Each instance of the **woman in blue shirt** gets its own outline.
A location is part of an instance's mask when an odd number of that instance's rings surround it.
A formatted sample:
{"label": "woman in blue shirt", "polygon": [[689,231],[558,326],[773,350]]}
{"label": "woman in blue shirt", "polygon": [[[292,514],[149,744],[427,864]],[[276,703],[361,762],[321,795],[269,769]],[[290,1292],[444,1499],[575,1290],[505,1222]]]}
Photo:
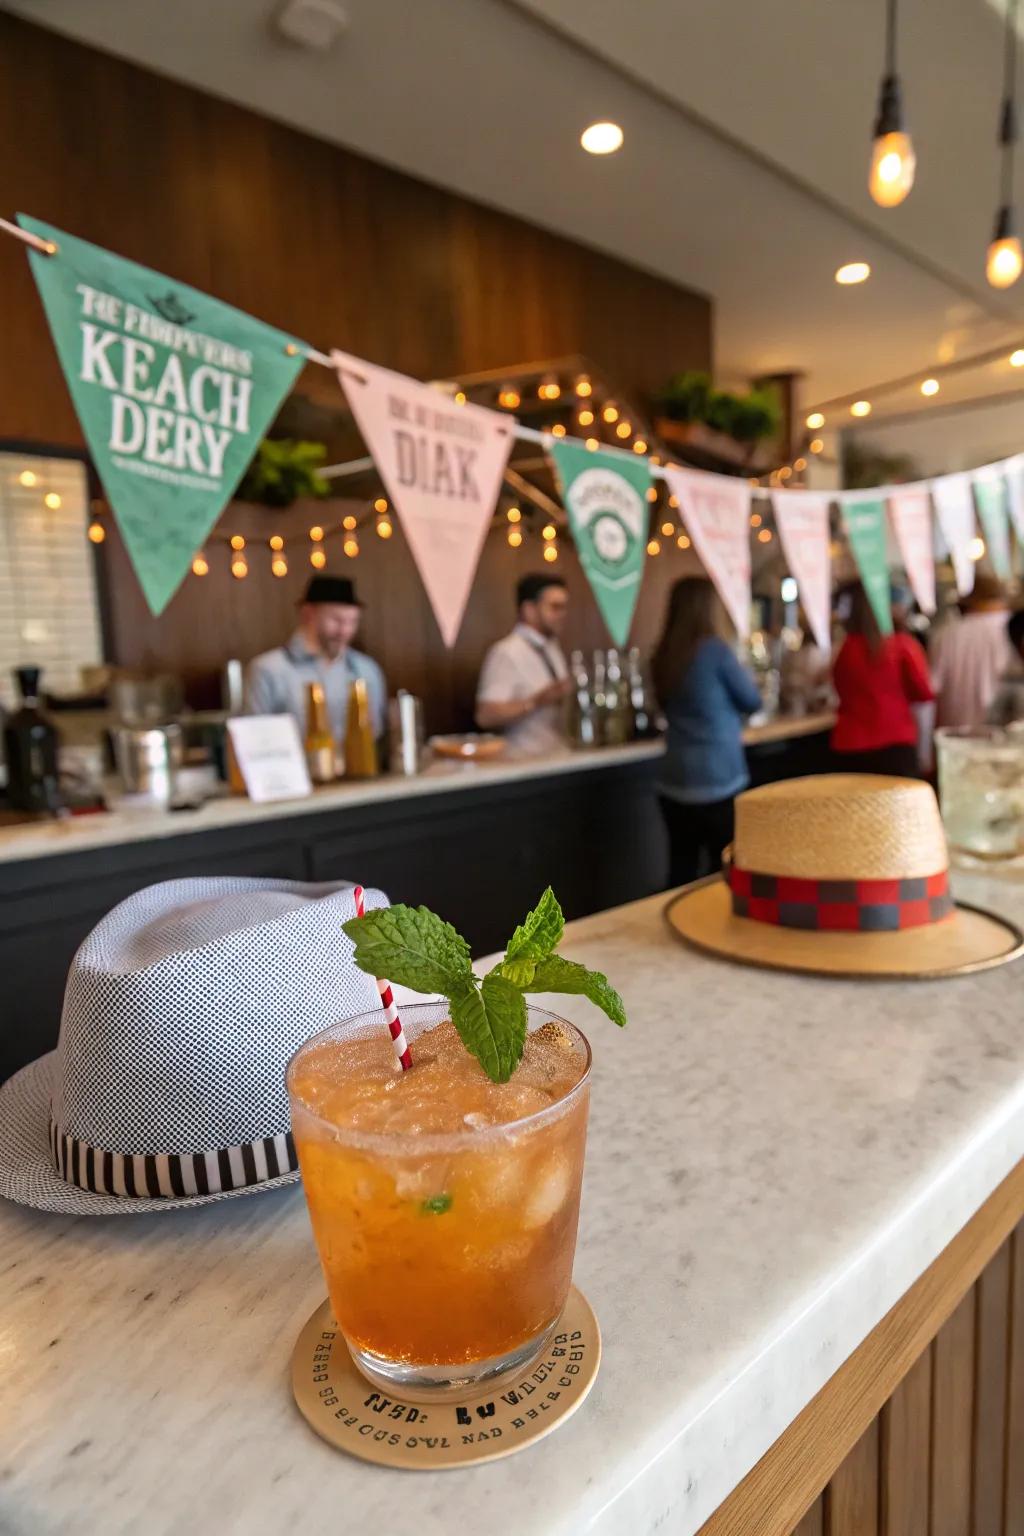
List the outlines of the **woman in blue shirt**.
{"label": "woman in blue shirt", "polygon": [[735,795],[749,783],[742,737],[743,720],[763,707],[756,683],[721,635],[726,626],[725,614],[709,579],[687,576],[677,581],[671,590],[666,620],[652,660],[654,685],[668,724],[667,748],[658,783],[660,804],[670,840],[669,883],[675,887],[721,868],[722,853],[733,837]]}

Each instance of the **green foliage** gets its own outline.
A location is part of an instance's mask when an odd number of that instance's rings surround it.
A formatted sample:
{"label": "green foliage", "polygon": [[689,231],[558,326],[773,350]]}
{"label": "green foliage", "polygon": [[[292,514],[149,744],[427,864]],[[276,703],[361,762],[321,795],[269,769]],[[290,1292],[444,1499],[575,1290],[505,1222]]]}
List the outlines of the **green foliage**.
{"label": "green foliage", "polygon": [[781,423],[781,413],[775,395],[769,389],[752,389],[745,396],[715,389],[708,375],[699,372],[685,372],[674,377],[654,399],[655,408],[667,419],[683,423],[702,423],[743,443],[751,443],[775,435]]}
{"label": "green foliage", "polygon": [[239,499],[275,508],[285,508],[300,499],[322,499],[330,493],[330,484],[317,470],[327,457],[325,444],[287,439],[263,439],[236,492]]}

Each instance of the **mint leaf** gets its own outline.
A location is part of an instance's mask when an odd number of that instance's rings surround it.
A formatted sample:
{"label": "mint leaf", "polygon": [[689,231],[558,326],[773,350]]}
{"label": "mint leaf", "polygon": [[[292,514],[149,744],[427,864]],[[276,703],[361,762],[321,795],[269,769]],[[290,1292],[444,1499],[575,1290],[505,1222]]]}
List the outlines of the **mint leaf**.
{"label": "mint leaf", "polygon": [[567,993],[583,995],[600,1007],[612,1021],[620,1026],[626,1026],[624,1005],[620,995],[611,986],[604,975],[556,955],[552,955],[537,964],[531,986],[532,991],[550,993]]}
{"label": "mint leaf", "polygon": [[427,993],[436,992],[451,997],[453,991],[463,980],[472,978],[469,946],[452,926],[424,907],[414,908],[400,904],[366,913],[343,924],[343,929],[355,946],[354,964],[366,973]]}
{"label": "mint leaf", "polygon": [[490,972],[478,990],[474,977],[463,979],[449,995],[452,1019],[466,1048],[475,1056],[488,1076],[495,1082],[507,1082],[521,1058],[526,1034],[525,1002],[521,992],[497,972]]}
{"label": "mint leaf", "polygon": [[451,1208],[454,1199],[450,1193],[442,1193],[424,1200],[421,1204],[421,1213],[426,1214],[443,1214]]}
{"label": "mint leaf", "polygon": [[536,906],[516,929],[507,947],[501,970],[503,976],[518,988],[526,988],[531,985],[536,964],[551,955],[561,940],[564,929],[564,917],[557,899],[549,885]]}

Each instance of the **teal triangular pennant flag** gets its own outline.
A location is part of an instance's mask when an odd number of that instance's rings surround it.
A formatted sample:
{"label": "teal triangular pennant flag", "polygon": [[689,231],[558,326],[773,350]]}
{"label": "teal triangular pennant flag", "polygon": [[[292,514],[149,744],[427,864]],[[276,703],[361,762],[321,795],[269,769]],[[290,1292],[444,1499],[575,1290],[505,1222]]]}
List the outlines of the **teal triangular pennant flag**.
{"label": "teal triangular pennant flag", "polygon": [[76,412],[150,610],[158,616],[170,600],[242,476],[305,359],[285,352],[292,338],[215,299],[25,215],[18,215],[24,228],[58,245],[53,257],[30,250],[29,258]]}
{"label": "teal triangular pennant flag", "polygon": [[620,648],[626,645],[638,596],[646,553],[648,518],[646,493],[652,482],[647,460],[612,451],[589,451],[582,443],[550,440],[547,447],[555,466],[577,552],[611,636]]}
{"label": "teal triangular pennant flag", "polygon": [[1009,535],[1009,514],[1007,486],[1003,476],[995,478],[977,478],[973,486],[975,503],[984,534],[988,555],[994,571],[1000,580],[1009,580],[1012,574]]}
{"label": "teal triangular pennant flag", "polygon": [[871,496],[862,498],[840,498],[843,524],[858,571],[881,634],[889,635],[893,630],[884,502]]}

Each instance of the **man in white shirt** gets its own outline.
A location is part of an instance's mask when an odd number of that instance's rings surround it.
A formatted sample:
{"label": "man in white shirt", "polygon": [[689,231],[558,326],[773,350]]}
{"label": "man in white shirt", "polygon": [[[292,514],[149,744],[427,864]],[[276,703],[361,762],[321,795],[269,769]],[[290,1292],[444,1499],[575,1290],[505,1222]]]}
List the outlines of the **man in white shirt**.
{"label": "man in white shirt", "polygon": [[476,719],[480,729],[502,732],[517,756],[540,755],[566,748],[565,700],[571,689],[568,666],[558,638],[564,627],[568,610],[568,594],[565,582],[556,575],[537,574],[524,576],[517,585],[518,622],[510,634],[490,647],[483,665],[477,690]]}

